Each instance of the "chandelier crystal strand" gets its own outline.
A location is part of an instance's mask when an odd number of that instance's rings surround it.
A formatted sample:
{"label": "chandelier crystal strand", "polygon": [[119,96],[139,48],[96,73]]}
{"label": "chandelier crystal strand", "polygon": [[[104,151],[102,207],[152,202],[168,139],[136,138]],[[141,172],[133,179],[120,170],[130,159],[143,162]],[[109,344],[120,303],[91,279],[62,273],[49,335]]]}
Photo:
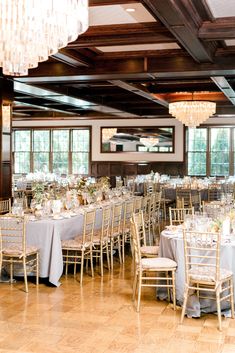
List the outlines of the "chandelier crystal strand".
{"label": "chandelier crystal strand", "polygon": [[173,115],[176,119],[180,121],[186,126],[191,127],[189,128],[194,128],[198,126],[205,121],[212,115],[215,114],[216,110],[216,103],[207,101],[181,101],[177,102],[171,103],[169,105],[169,113]]}
{"label": "chandelier crystal strand", "polygon": [[86,31],[88,27],[88,0],[0,0],[1,21],[0,38],[0,65],[3,69],[3,73],[6,75],[20,76],[28,74],[28,69],[37,67],[39,61],[46,61],[50,55],[55,54],[60,48],[65,47],[68,43],[77,39],[78,35]]}

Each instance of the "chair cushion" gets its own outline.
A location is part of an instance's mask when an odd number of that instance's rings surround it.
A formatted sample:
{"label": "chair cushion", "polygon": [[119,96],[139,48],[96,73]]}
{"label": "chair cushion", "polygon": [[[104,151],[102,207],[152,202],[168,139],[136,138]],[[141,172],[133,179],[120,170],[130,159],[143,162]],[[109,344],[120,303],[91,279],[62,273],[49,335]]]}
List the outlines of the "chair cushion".
{"label": "chair cushion", "polygon": [[[191,280],[197,281],[200,282],[200,281],[205,282],[215,282],[216,280],[216,272],[215,268],[198,266],[194,266],[193,268],[189,270],[189,275]],[[224,280],[227,278],[228,278],[233,275],[232,271],[230,271],[226,269],[221,268],[220,271],[220,276],[219,281]]]}
{"label": "chair cushion", "polygon": [[140,249],[142,255],[158,255],[159,250],[159,246],[142,246]]}
{"label": "chair cushion", "polygon": [[177,263],[174,261],[168,258],[161,257],[158,257],[154,258],[144,258],[141,260],[142,268],[145,269],[154,269],[158,270],[165,269],[173,269],[177,267]]}
{"label": "chair cushion", "polygon": [[91,243],[89,242],[88,242],[84,244],[82,242],[82,238],[78,237],[77,237],[73,239],[63,240],[62,243],[62,248],[71,249],[75,250],[76,249],[80,250],[85,249],[90,247]]}
{"label": "chair cushion", "polygon": [[[23,255],[22,247],[19,245],[12,245],[6,248],[3,248],[2,251],[3,255],[10,256],[19,257],[20,259]],[[25,253],[28,257],[31,254],[38,252],[38,249],[36,247],[32,246],[28,246],[27,248],[26,246],[26,253]]]}

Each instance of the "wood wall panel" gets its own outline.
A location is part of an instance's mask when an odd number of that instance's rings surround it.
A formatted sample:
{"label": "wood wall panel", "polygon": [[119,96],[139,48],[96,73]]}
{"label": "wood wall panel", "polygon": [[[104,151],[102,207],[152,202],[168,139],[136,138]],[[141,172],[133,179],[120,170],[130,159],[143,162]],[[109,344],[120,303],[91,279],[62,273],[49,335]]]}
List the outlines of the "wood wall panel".
{"label": "wood wall panel", "polygon": [[138,163],[116,162],[110,162],[106,161],[104,162],[98,161],[100,162],[92,162],[91,165],[92,176],[97,177],[105,176],[109,176],[111,180],[112,186],[115,180],[115,176],[120,176],[124,177],[128,175],[149,174],[152,170],[161,174],[166,174],[174,176],[178,175],[183,177],[186,173],[186,169],[185,162],[160,162]]}

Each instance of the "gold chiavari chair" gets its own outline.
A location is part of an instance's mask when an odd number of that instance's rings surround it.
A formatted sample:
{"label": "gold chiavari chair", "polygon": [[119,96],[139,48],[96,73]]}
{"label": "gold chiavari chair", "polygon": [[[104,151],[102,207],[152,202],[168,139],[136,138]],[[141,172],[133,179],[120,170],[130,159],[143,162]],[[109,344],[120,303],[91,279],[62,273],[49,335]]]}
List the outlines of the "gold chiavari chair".
{"label": "gold chiavari chair", "polygon": [[119,256],[119,260],[121,264],[122,262],[121,246],[122,228],[122,216],[123,204],[121,203],[116,203],[118,204],[114,204],[112,211],[112,216],[110,232],[109,237],[109,246],[111,262],[111,269],[113,272],[113,267],[114,259],[113,254],[114,256],[114,247],[117,247]]}
{"label": "gold chiavari chair", "polygon": [[194,207],[188,208],[171,208],[170,206],[169,211],[170,225],[179,225],[183,223],[186,215],[193,215],[194,213]]}
{"label": "gold chiavari chair", "polygon": [[65,274],[68,275],[68,265],[73,263],[74,267],[74,277],[76,274],[77,264],[81,264],[80,275],[80,285],[83,281],[84,259],[90,260],[91,266],[91,271],[92,277],[94,277],[93,260],[93,244],[94,226],[95,220],[96,210],[92,210],[85,212],[84,217],[83,231],[82,235],[79,235],[72,239],[62,241],[62,245],[63,261],[65,265]]}
{"label": "gold chiavari chair", "polygon": [[110,206],[108,207],[104,207],[102,211],[102,222],[101,229],[95,230],[93,240],[93,256],[95,259],[99,259],[100,263],[100,268],[101,276],[103,276],[103,255],[106,254],[107,263],[108,265],[108,269],[110,270],[109,249],[109,245],[108,247],[110,228],[111,212],[111,208]]}
{"label": "gold chiavari chair", "polygon": [[[135,216],[134,214],[131,223],[131,232],[133,241],[135,265],[134,272],[133,295],[133,301],[135,301],[136,293],[138,289],[137,300],[137,304],[136,309],[138,313],[140,311],[140,307],[141,293],[142,287],[163,287],[168,289],[172,289],[173,305],[174,311],[176,307],[175,280],[175,272],[177,267],[177,263],[171,259],[165,258],[156,257],[148,258],[142,258],[140,248],[140,240],[138,227],[135,221]],[[169,302],[170,300],[169,296],[168,298]]]}
{"label": "gold chiavari chair", "polygon": [[[192,189],[188,188],[177,187],[176,190],[176,199],[178,202],[183,199],[184,207],[189,208],[193,207],[192,206],[192,195],[191,190]],[[179,203],[177,206],[178,207]]]}
{"label": "gold chiavari chair", "polygon": [[134,213],[137,213],[141,211],[142,207],[142,201],[143,197],[141,196],[136,196],[134,199]]}
{"label": "gold chiavari chair", "polygon": [[13,283],[14,265],[18,264],[22,264],[23,268],[24,276],[25,288],[25,292],[29,293],[28,292],[27,269],[28,270],[36,275],[36,285],[40,284],[39,283],[39,251],[36,247],[32,246],[27,246],[26,239],[26,220],[24,217],[10,216],[0,216],[0,224],[1,252],[1,258],[0,265],[10,265],[10,283]]}
{"label": "gold chiavari chair", "polygon": [[192,194],[191,196],[192,206],[193,208],[194,206],[194,210],[198,212],[202,212],[202,207],[201,194],[199,190],[195,190]]}
{"label": "gold chiavari chair", "polygon": [[130,222],[132,215],[134,211],[134,199],[130,199],[132,200],[129,200],[124,203],[124,208],[122,226],[122,257],[123,263],[125,260],[125,245],[127,242],[130,243]]}
{"label": "gold chiavari chair", "polygon": [[147,242],[147,238],[145,228],[145,223],[143,211],[140,212],[135,214],[134,215],[135,222],[138,228],[140,244],[141,257],[154,257],[158,256],[159,248],[159,246],[155,245],[146,245],[150,242]]}
{"label": "gold chiavari chair", "polygon": [[7,213],[11,213],[11,200],[10,198],[6,200],[0,200],[0,215],[3,214]]}
{"label": "gold chiavari chair", "polygon": [[[221,302],[229,299],[231,307],[232,317],[234,319],[234,305],[233,282],[233,272],[226,269],[220,268],[220,257],[221,235],[220,233],[212,233],[189,231],[183,230],[185,265],[185,279],[186,277],[185,285],[184,300],[181,317],[181,323],[182,323],[185,315],[187,302],[189,295],[189,291],[195,291],[200,298],[216,300],[219,328],[220,332],[222,330],[221,313]],[[210,296],[214,293],[215,297]]]}
{"label": "gold chiavari chair", "polygon": [[222,190],[221,189],[221,185],[216,183],[215,183],[208,185],[208,202],[219,200],[221,199]]}

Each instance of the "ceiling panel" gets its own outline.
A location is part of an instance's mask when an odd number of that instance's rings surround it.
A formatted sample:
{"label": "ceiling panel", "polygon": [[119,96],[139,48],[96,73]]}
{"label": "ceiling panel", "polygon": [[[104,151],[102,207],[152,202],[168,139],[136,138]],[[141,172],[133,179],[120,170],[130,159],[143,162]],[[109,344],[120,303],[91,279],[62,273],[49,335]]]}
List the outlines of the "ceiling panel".
{"label": "ceiling panel", "polygon": [[206,0],[212,14],[215,18],[224,17],[228,17],[235,16],[235,0]]}
{"label": "ceiling panel", "polygon": [[[119,24],[131,23],[146,22],[154,22],[155,20],[142,4],[138,3],[132,3],[134,4],[122,5],[114,5],[100,6],[90,7],[89,12],[89,25],[92,26],[104,25]],[[136,10],[133,12],[127,12],[125,9],[132,8]]]}

